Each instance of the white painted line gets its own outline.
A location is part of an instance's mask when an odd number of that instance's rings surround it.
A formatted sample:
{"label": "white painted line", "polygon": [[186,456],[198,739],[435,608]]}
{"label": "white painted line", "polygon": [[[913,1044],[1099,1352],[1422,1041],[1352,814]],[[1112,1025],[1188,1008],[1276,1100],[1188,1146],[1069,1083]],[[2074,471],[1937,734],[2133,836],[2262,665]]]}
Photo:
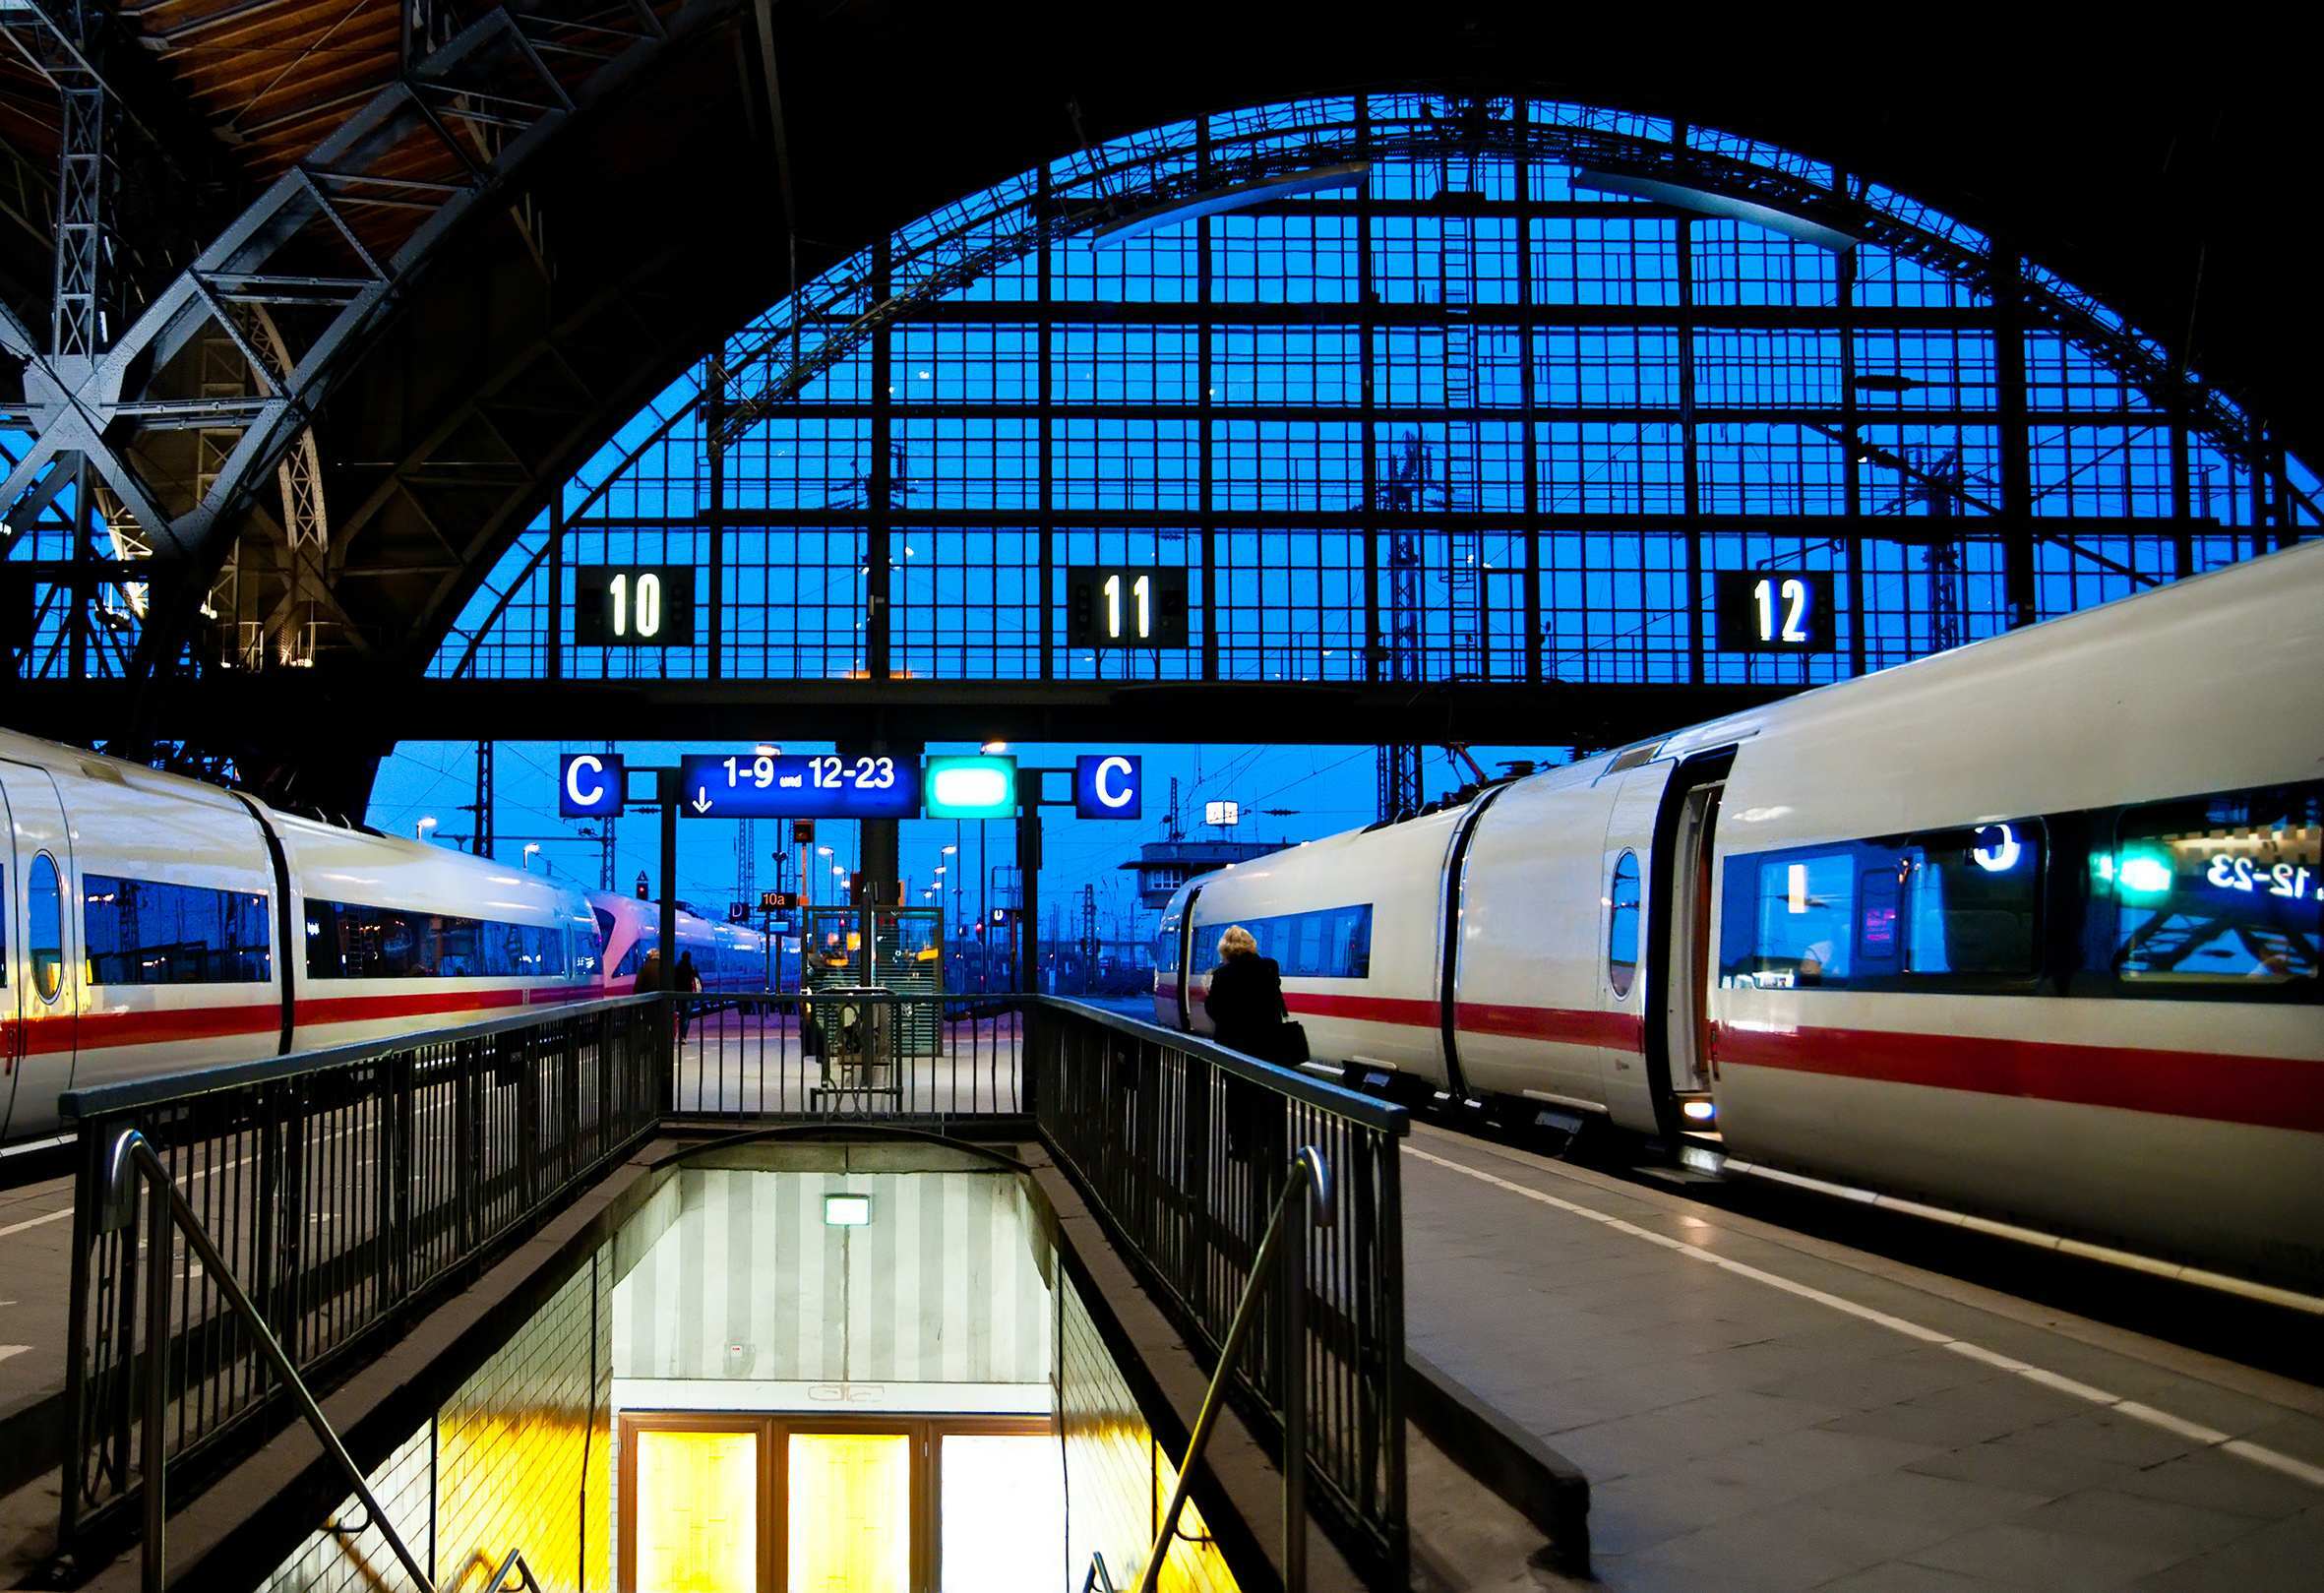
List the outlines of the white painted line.
{"label": "white painted line", "polygon": [[33,1346],[18,1344],[0,1344],[0,1362],[4,1362],[17,1355],[29,1352]]}
{"label": "white painted line", "polygon": [[0,1227],[0,1238],[4,1238],[27,1230],[69,1217],[73,1214],[72,1207],[50,1212],[4,1227]]}
{"label": "white painted line", "polygon": [[1970,1341],[1744,1263],[1580,1203],[1557,1196],[1419,1148],[1407,1141],[1403,1153],[1621,1232],[1926,1343],[1930,1343],[2049,1388],[2088,1402],[2324,1489],[2324,1468],[2191,1421],[2033,1365]]}

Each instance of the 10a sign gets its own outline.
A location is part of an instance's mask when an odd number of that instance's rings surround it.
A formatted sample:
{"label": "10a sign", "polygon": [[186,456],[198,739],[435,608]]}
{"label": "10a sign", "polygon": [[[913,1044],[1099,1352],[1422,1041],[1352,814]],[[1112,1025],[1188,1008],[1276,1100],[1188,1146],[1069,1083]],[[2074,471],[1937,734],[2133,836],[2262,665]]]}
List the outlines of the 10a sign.
{"label": "10a sign", "polygon": [[577,645],[614,647],[675,646],[692,645],[695,639],[695,569],[689,565],[612,565],[576,567],[573,636]]}
{"label": "10a sign", "polygon": [[1834,579],[1829,573],[1793,570],[1719,571],[1716,575],[1716,646],[1719,650],[1767,653],[1814,653],[1835,650]]}
{"label": "10a sign", "polygon": [[1150,647],[1183,647],[1189,644],[1189,574],[1184,568],[1084,566],[1070,568],[1067,574],[1067,640],[1069,646],[1094,648]]}

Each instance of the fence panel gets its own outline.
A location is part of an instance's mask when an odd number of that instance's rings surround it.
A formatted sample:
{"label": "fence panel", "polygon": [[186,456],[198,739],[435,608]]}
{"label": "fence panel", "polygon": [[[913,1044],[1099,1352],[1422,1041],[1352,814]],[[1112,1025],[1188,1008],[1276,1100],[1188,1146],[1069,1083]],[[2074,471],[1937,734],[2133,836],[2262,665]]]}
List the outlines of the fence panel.
{"label": "fence panel", "polygon": [[1216,1361],[1294,1151],[1311,1144],[1320,1150],[1331,1173],[1331,1224],[1306,1230],[1308,1283],[1304,1341],[1287,1361],[1269,1312],[1229,1379],[1237,1405],[1280,1454],[1284,1379],[1306,1379],[1311,1502],[1333,1514],[1399,1586],[1408,1561],[1402,1380],[1404,1313],[1399,1141],[1409,1130],[1405,1111],[1179,1033],[1075,1003],[1036,998],[1028,1011],[1031,1091],[1039,1129],[1192,1341]]}
{"label": "fence panel", "polygon": [[156,1369],[168,1379],[169,1463],[200,1456],[256,1418],[277,1395],[256,1346],[174,1229],[156,1241],[174,1245],[172,1332],[166,1344],[147,1343],[139,1250],[152,1241],[143,1199],[129,1225],[108,1234],[99,1223],[111,1144],[132,1128],[149,1138],[302,1377],[324,1369],[370,1330],[588,1178],[658,1120],[670,1023],[662,997],[594,1002],[443,1032],[66,1093],[62,1110],[77,1126],[79,1165],[69,1334],[67,1470],[60,1526],[68,1546],[117,1516],[138,1498],[144,1379]]}
{"label": "fence panel", "polygon": [[682,1115],[746,1119],[888,1118],[928,1122],[1020,1116],[1027,1111],[1022,1072],[1022,996],[949,996],[824,991],[804,993],[679,997],[679,1026],[673,1055],[672,1109]]}

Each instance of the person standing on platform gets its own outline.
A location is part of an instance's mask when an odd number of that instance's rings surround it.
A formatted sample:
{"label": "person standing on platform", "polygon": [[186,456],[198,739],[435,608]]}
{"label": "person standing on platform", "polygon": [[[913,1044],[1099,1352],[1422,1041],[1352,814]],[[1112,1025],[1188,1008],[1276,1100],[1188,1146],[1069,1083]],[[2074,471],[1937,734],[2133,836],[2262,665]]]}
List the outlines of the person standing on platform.
{"label": "person standing on platform", "polygon": [[[1259,953],[1254,936],[1239,924],[1228,928],[1220,937],[1217,966],[1211,971],[1203,1006],[1213,1024],[1215,1043],[1271,1064],[1280,1058],[1289,1024],[1278,962]],[[1285,1151],[1284,1102],[1271,1091],[1230,1074],[1224,1080],[1227,1148],[1233,1159],[1262,1166],[1261,1200],[1271,1194]]]}
{"label": "person standing on platform", "polygon": [[1278,962],[1259,953],[1254,936],[1238,924],[1223,932],[1218,947],[1219,961],[1210,976],[1204,1000],[1205,1011],[1212,1021],[1216,1043],[1263,1060],[1273,1060],[1277,1053],[1279,1032],[1287,1019]]}
{"label": "person standing on platform", "polygon": [[[675,992],[682,996],[698,995],[703,991],[703,985],[695,966],[691,950],[682,950],[675,971]],[[678,1041],[681,1046],[685,1043],[692,1011],[691,1004],[681,1003],[678,1009]]]}

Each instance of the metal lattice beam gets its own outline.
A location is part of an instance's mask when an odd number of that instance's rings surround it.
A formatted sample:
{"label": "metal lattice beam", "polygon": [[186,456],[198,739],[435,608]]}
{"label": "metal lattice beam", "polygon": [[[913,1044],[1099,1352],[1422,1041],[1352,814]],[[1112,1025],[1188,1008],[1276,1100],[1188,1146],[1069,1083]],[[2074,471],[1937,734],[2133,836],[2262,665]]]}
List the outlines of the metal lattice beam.
{"label": "metal lattice beam", "polygon": [[[218,531],[286,461],[284,521],[294,557],[320,555],[319,457],[309,431],[319,405],[463,223],[517,196],[522,173],[574,119],[632,81],[670,45],[736,8],[740,0],[684,0],[668,12],[620,1],[493,9],[415,56],[408,74],[374,97],[214,238],[101,354],[83,337],[80,306],[101,291],[102,276],[75,266],[71,356],[42,359],[25,347],[26,411],[36,441],[0,481],[0,506],[24,502],[50,473],[86,458],[142,529],[172,610],[149,622],[140,660],[147,675],[167,668],[187,610],[204,598]],[[185,430],[232,440],[190,493],[191,480],[149,478],[147,443]],[[185,374],[191,347],[220,335],[233,344],[252,374],[254,392],[231,398],[202,392]],[[261,330],[262,315],[300,329],[292,341]],[[376,216],[392,210],[403,218],[385,248]]]}

